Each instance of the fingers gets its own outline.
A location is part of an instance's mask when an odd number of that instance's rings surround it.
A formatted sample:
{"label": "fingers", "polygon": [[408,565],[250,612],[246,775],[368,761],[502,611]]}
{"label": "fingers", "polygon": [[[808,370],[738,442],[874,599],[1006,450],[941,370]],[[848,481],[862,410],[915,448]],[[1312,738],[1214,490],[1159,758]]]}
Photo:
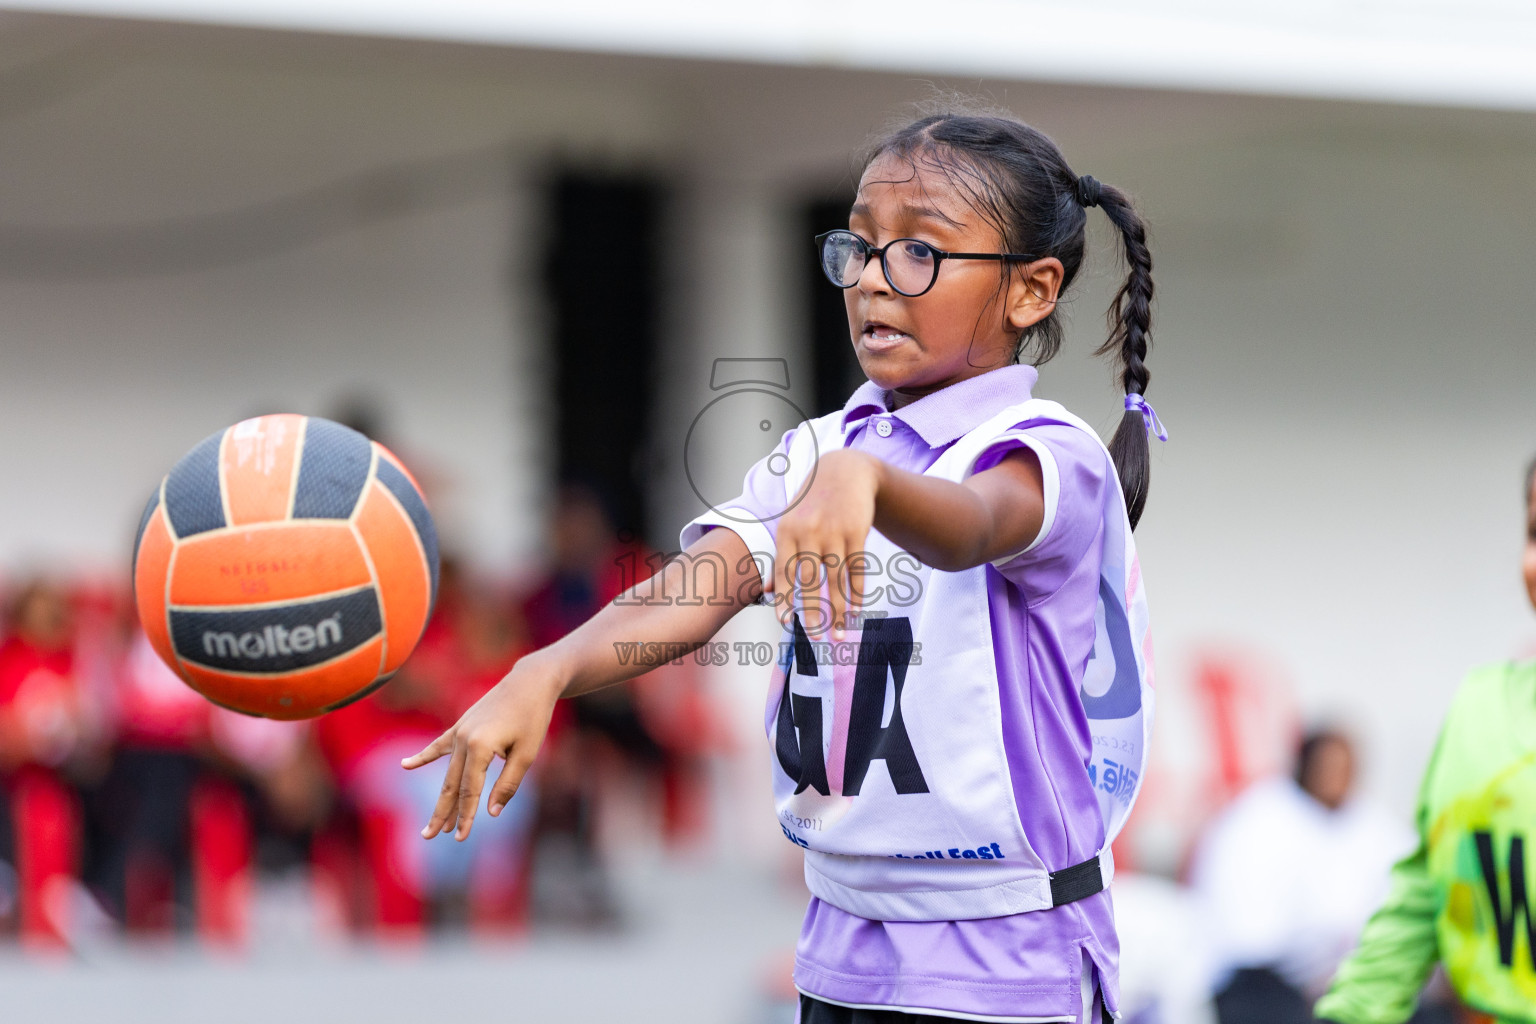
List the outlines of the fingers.
{"label": "fingers", "polygon": [[452,750],[454,729],[449,729],[421,751],[401,760],[402,767],[409,770],[431,763]]}
{"label": "fingers", "polygon": [[[797,610],[802,613],[802,626],[812,636],[826,636],[829,631],[835,639],[843,640],[849,611],[862,606],[849,569],[853,544],[846,538],[837,542],[814,544],[802,551],[790,546],[799,541],[780,542],[780,550],[789,552],[776,566],[777,590],[775,600],[781,624],[788,626]],[[826,604],[822,601],[823,587],[826,594]]]}
{"label": "fingers", "polygon": [[864,553],[857,551],[856,542],[852,537],[845,537],[842,558],[834,588],[841,601],[841,608],[835,620],[836,639],[842,640],[846,629],[853,625],[852,618],[857,615],[862,606],[862,591],[864,571],[868,560]]}
{"label": "fingers", "polygon": [[466,745],[461,742],[456,742],[433,813],[428,823],[421,832],[422,838],[431,839],[447,828],[452,827],[453,821],[457,816],[457,799],[460,782],[468,752]]}
{"label": "fingers", "polygon": [[784,612],[787,619],[798,602],[800,554],[795,548],[789,546],[794,540],[780,538],[778,550],[784,554],[778,564],[776,575],[777,588],[784,601]]}
{"label": "fingers", "polygon": [[475,817],[488,768],[494,756],[489,746],[471,741],[464,771],[461,775],[457,798],[457,816],[458,820],[456,839],[462,842],[469,834]]}
{"label": "fingers", "polygon": [[835,641],[842,641],[845,635],[848,594],[846,589],[847,573],[847,560],[845,550],[828,551],[824,556],[824,561],[827,567],[827,575],[832,636]]}
{"label": "fingers", "polygon": [[864,588],[869,570],[869,556],[860,549],[866,538],[850,532],[833,538],[792,535],[781,525],[774,571],[775,589],[774,602],[780,623],[788,627],[797,611],[808,634],[842,641],[853,624],[851,617],[862,610],[865,596]]}
{"label": "fingers", "polygon": [[826,638],[831,621],[831,605],[822,600],[824,580],[831,581],[830,564],[820,545],[814,545],[797,556],[796,574],[798,585],[797,604],[802,616],[802,626],[812,638]]}
{"label": "fingers", "polygon": [[849,572],[850,604],[852,612],[856,615],[862,611],[866,593],[866,587],[870,561],[868,554],[860,549],[867,538],[854,542],[850,542],[849,564],[857,558],[856,569],[850,564]]}
{"label": "fingers", "polygon": [[517,791],[530,766],[527,762],[519,758],[510,758],[505,761],[488,797],[488,813],[494,816],[498,816]]}
{"label": "fingers", "polygon": [[776,556],[775,578],[776,584],[776,602],[780,602],[779,607],[782,622],[787,628],[790,624],[799,600],[797,594],[799,583],[797,576],[800,556],[797,550],[790,546],[795,540],[781,536],[778,542],[778,551],[784,554]]}

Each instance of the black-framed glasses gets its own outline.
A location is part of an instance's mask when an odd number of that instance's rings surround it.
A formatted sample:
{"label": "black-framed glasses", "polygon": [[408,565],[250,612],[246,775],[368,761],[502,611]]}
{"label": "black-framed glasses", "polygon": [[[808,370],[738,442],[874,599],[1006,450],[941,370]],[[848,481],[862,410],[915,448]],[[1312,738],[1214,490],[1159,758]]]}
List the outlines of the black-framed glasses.
{"label": "black-framed glasses", "polygon": [[816,236],[822,271],[830,282],[845,290],[856,285],[870,258],[880,258],[886,280],[897,293],[907,297],[921,296],[936,282],[941,264],[948,259],[1015,261],[1034,261],[1037,256],[1011,253],[964,253],[946,252],[920,240],[909,238],[896,239],[877,249],[848,229],[836,229]]}

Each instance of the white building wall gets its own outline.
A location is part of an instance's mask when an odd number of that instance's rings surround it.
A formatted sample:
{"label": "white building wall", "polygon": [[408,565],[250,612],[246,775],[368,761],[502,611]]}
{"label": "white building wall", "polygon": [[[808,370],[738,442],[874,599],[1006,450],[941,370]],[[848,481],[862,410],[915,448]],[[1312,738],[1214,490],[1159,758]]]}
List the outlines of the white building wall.
{"label": "white building wall", "polygon": [[12,567],[43,561],[122,571],[144,500],[173,463],[203,436],[243,417],[273,410],[328,414],[350,396],[365,396],[383,412],[386,434],[432,492],[435,515],[450,547],[497,567],[534,548],[531,522],[545,465],[541,389],[507,298],[508,233],[526,210],[508,196],[369,227],[285,255],[234,268],[133,280],[0,282],[0,408],[9,499],[0,505],[3,554]]}

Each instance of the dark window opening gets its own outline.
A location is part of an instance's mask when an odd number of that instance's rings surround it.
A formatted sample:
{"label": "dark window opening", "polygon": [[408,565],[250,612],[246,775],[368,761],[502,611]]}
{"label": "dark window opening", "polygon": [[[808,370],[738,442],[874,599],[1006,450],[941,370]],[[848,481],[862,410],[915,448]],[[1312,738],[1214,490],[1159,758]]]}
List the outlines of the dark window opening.
{"label": "dark window opening", "polygon": [[566,172],[551,181],[547,195],[550,228],[545,267],[556,392],[559,477],[591,487],[609,507],[616,528],[645,538],[644,469],[651,422],[654,366],[659,333],[662,197],[660,186],[645,178]]}

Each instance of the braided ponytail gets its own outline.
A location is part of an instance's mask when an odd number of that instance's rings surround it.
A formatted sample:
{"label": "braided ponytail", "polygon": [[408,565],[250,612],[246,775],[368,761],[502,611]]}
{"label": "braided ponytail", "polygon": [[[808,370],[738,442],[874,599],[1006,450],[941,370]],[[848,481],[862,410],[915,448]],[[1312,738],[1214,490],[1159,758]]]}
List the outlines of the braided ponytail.
{"label": "braided ponytail", "polygon": [[[1131,526],[1137,526],[1145,506],[1150,476],[1149,408],[1134,407],[1151,378],[1145,363],[1151,344],[1152,265],[1144,225],[1126,194],[1089,176],[1076,177],[1053,140],[1002,110],[983,107],[948,96],[922,116],[886,136],[869,152],[865,166],[883,153],[925,165],[944,173],[975,209],[999,230],[1004,251],[1056,257],[1064,268],[1057,299],[1068,291],[1077,276],[1085,255],[1087,207],[1100,206],[1120,233],[1128,274],[1108,309],[1109,336],[1094,354],[1113,354],[1127,398],[1127,409],[1107,446],[1119,477]],[[1022,332],[1013,358],[1041,365],[1057,353],[1063,334],[1056,308]]]}
{"label": "braided ponytail", "polygon": [[[1100,206],[1121,235],[1127,276],[1112,300],[1107,316],[1110,332],[1106,341],[1095,352],[1096,356],[1114,353],[1126,395],[1144,395],[1151,376],[1145,361],[1151,346],[1151,301],[1154,289],[1151,273],[1152,262],[1144,225],[1127,196],[1120,190],[1094,182]],[[1147,424],[1140,409],[1127,408],[1108,446],[1124,492],[1130,524],[1134,530],[1145,507],[1150,480],[1150,455]]]}

